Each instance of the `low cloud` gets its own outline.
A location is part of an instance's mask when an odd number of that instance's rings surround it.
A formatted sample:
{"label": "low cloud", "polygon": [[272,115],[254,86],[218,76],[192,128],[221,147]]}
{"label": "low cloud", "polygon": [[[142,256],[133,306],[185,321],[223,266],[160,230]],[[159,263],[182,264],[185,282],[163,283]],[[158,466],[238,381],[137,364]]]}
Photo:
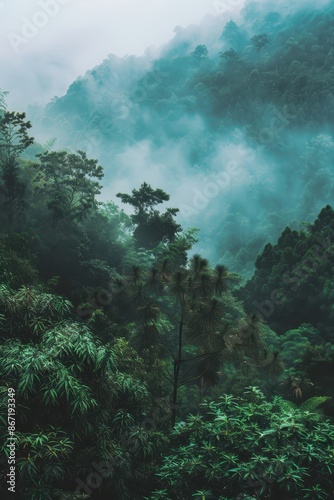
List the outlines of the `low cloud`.
{"label": "low cloud", "polygon": [[208,0],[184,0],[180,3],[176,0],[111,0],[95,0],[31,0],[1,0],[0,5],[0,13],[3,22],[0,31],[0,67],[1,71],[0,88],[10,90],[9,102],[14,106],[25,106],[36,102],[45,103],[55,95],[63,95],[75,78],[101,62],[110,52],[120,56],[127,54],[143,55],[148,46],[158,46],[167,42],[173,35],[173,31],[176,26],[200,22],[205,14],[212,11],[212,2]]}

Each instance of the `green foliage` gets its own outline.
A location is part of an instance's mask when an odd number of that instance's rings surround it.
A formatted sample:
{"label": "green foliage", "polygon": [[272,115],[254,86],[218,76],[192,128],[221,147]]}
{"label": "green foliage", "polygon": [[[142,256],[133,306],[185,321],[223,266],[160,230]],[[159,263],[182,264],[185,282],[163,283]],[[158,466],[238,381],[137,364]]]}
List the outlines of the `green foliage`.
{"label": "green foliage", "polygon": [[300,410],[306,412],[313,412],[318,409],[318,407],[327,401],[332,398],[322,396],[318,396],[309,399],[303,403],[300,407]]}
{"label": "green foliage", "polygon": [[47,205],[52,214],[54,225],[62,219],[73,220],[81,220],[87,216],[87,213],[97,206],[96,195],[100,194],[101,186],[98,181],[92,180],[95,178],[99,180],[103,177],[103,169],[98,164],[97,160],[88,159],[86,153],[79,151],[75,154],[68,153],[64,151],[59,152],[46,152],[38,155],[40,162],[35,166],[40,173],[34,182],[38,183],[38,190],[42,192],[47,199]]}
{"label": "green foliage", "polygon": [[114,236],[120,239],[124,239],[123,241],[128,244],[130,240],[129,233],[131,226],[132,228],[131,218],[113,202],[108,202],[106,203],[102,203],[99,207],[99,213],[107,218],[111,222],[114,224],[116,219],[118,222],[118,234]]}
{"label": "green foliage", "polygon": [[[125,145],[141,141],[186,143],[189,162],[201,164],[206,175],[206,159],[225,158],[216,147],[226,130],[236,129],[233,147],[245,136],[248,145],[266,145],[266,161],[285,196],[270,190],[259,167],[236,178],[237,202],[224,190],[227,212],[211,230],[222,258],[237,271],[246,269],[270,234],[271,239],[257,259],[255,276],[239,291],[240,276],[195,254],[188,261],[188,252],[198,240],[194,228],[183,232],[176,222],[177,208],[156,209],[170,199],[168,194],[145,183],[130,193],[116,195],[135,210],[130,218],[112,202],[100,203],[102,167],[83,152],[53,151],[54,141],[32,147],[24,114],[5,112],[4,94],[0,92],[0,202],[2,207],[0,249],[0,422],[6,428],[7,387],[15,387],[17,402],[17,482],[21,499],[111,498],[229,499],[242,498],[327,499],[333,490],[333,426],[323,415],[332,407],[333,353],[333,209],[326,205],[313,224],[306,224],[298,231],[294,222],[273,242],[290,217],[309,220],[319,203],[332,199],[334,144],[330,136],[317,133],[322,124],[332,131],[333,8],[283,20],[274,12],[262,20],[253,18],[257,3],[242,14],[252,21],[251,35],[231,20],[209,50],[180,30],[159,60],[152,62],[152,71],[143,77],[141,61],[131,58],[132,81],[127,63],[123,61],[126,74],[123,107],[131,119],[117,120],[117,102],[110,107],[110,79],[114,68],[107,62],[73,85],[65,97],[53,100],[45,115],[55,117],[64,110],[87,135],[99,131],[101,152],[108,143],[108,160]],[[310,131],[303,140],[307,146],[301,155],[292,155],[284,139],[299,126]],[[87,480],[100,462],[112,463],[97,489]],[[0,437],[1,458],[0,495],[5,494],[6,435]],[[290,187],[291,170],[305,189],[298,204]],[[68,122],[59,143],[70,145],[72,133]],[[144,91],[142,101],[131,94],[137,78]],[[198,119],[190,135],[184,136],[189,117]],[[263,126],[270,123],[268,145],[264,139]],[[210,210],[194,210],[206,222]],[[266,396],[283,393],[296,402]],[[279,154],[280,168],[276,170],[272,153]],[[254,310],[264,314],[270,326],[264,324]],[[248,200],[255,200],[260,210],[253,210]],[[171,433],[169,422],[178,422]],[[98,89],[90,103],[91,89]],[[78,492],[78,479],[85,487]],[[97,110],[96,95],[102,96]]]}
{"label": "green foliage", "polygon": [[175,234],[181,231],[181,227],[175,222],[174,218],[179,210],[174,208],[167,208],[165,212],[161,214],[153,208],[157,205],[169,200],[170,196],[161,189],[154,189],[146,183],[143,183],[139,190],[133,189],[131,195],[119,193],[117,195],[124,203],[129,204],[134,207],[135,212],[132,217],[133,223],[137,226],[134,232],[134,237],[139,247],[147,248],[151,249],[164,240],[171,242],[175,239]]}
{"label": "green foliage", "polygon": [[[257,260],[255,274],[236,295],[244,300],[246,309],[258,311],[266,318],[268,323],[279,334],[271,337],[276,349],[286,366],[286,371],[282,378],[282,384],[278,391],[284,390],[283,395],[299,399],[308,396],[315,396],[320,393],[330,396],[333,377],[332,367],[334,358],[333,339],[332,335],[334,322],[331,287],[329,279],[333,272],[333,210],[329,205],[322,209],[314,223],[304,224],[302,229],[298,231],[285,228],[276,245],[268,244]],[[326,403],[327,411],[333,412],[333,401]]]}
{"label": "green foliage", "polygon": [[10,112],[6,111],[0,118],[0,201],[2,210],[6,217],[9,229],[12,229],[14,222],[19,225],[15,218],[21,217],[25,204],[24,196],[25,192],[25,185],[21,178],[20,171],[18,167],[18,159],[22,152],[32,144],[34,139],[28,135],[28,131],[31,127],[30,121],[24,121],[25,117],[25,113]]}
{"label": "green foliage", "polygon": [[[137,477],[134,489],[144,487],[141,471],[149,471],[151,461],[163,441],[159,435],[145,431],[141,425],[152,405],[146,382],[147,376],[143,362],[124,340],[119,339],[114,345],[105,345],[95,338],[87,326],[70,319],[71,304],[64,298],[30,287],[22,287],[14,292],[8,287],[2,286],[0,292],[1,307],[4,312],[1,318],[2,338],[0,362],[1,392],[1,422],[6,420],[7,387],[15,388],[16,406],[16,422],[18,442],[17,457],[17,486],[21,498],[61,498],[75,491],[76,485],[75,478],[87,476],[95,471],[92,464],[108,460],[115,455],[115,449],[120,460],[116,476],[105,477],[102,489],[113,496],[117,490],[120,497],[132,491],[132,486],[128,484],[127,477]],[[6,434],[1,437],[2,462],[4,466],[8,450],[6,446]],[[2,478],[7,468],[3,467]]]}
{"label": "green foliage", "polygon": [[[168,153],[166,160],[175,179],[184,179],[177,191],[182,198],[187,175],[194,176],[191,166],[200,165],[201,174],[216,175],[214,158],[220,156],[219,146],[226,141],[236,147],[242,143],[242,150],[256,152],[256,159],[241,160],[242,176],[237,182],[238,195],[234,190],[223,194],[227,210],[222,210],[222,197],[213,198],[203,212],[212,214],[209,225],[196,207],[189,207],[201,224],[203,244],[217,260],[221,259],[230,269],[250,278],[255,258],[270,238],[272,244],[284,227],[293,220],[312,220],[321,206],[332,202],[334,179],[332,168],[333,156],[332,138],[334,109],[333,64],[333,4],[311,7],[295,3],[289,16],[269,6],[265,13],[258,2],[251,2],[242,12],[238,24],[231,19],[226,24],[216,17],[205,20],[205,29],[199,26],[177,31],[177,35],[144,75],[141,58],[124,59],[111,56],[72,84],[66,95],[50,103],[36,119],[53,137],[55,123],[65,121],[64,127],[59,127],[60,143],[76,149],[76,138],[98,137],[97,145],[93,139],[89,145],[96,148],[93,154],[106,164],[121,151],[127,151],[128,145],[148,145],[153,155],[147,157],[150,163],[163,159],[165,146]],[[210,55],[199,60],[191,54],[204,43],[210,44]],[[109,169],[107,183],[111,185],[114,177],[114,169]],[[189,127],[195,115],[199,125],[193,129]],[[116,87],[110,87],[110,75],[118,75],[114,80]],[[179,151],[183,161],[173,155]],[[246,200],[252,200],[253,211]],[[189,163],[187,170],[181,168]]]}
{"label": "green foliage", "polygon": [[62,296],[44,293],[30,286],[23,286],[14,292],[10,288],[5,285],[1,285],[0,290],[0,302],[2,310],[4,311],[5,325],[3,329],[3,335],[9,335],[12,337],[17,337],[29,340],[43,333],[54,324],[55,321],[59,321],[65,317],[72,308],[72,304]]}
{"label": "green foliage", "polygon": [[31,123],[28,121],[24,121],[25,117],[25,113],[11,112],[6,111],[0,122],[0,162],[3,169],[8,165],[14,166],[14,163],[24,150],[33,143],[34,139],[28,135],[28,131],[31,127]]}
{"label": "green foliage", "polygon": [[12,287],[16,287],[25,284],[34,284],[37,280],[36,257],[31,253],[30,248],[31,237],[24,233],[15,233],[10,235],[6,234],[0,234],[0,281],[7,284]]}
{"label": "green foliage", "polygon": [[198,386],[200,397],[219,382],[221,367],[227,365],[234,366],[238,372],[247,365],[262,368],[263,361],[259,355],[262,350],[261,337],[262,324],[255,315],[247,317],[243,314],[242,306],[233,296],[229,290],[230,284],[236,278],[230,275],[227,269],[221,265],[211,268],[207,260],[195,254],[186,267],[176,265],[173,253],[165,253],[171,259],[154,262],[152,267],[143,267],[133,264],[124,269],[124,274],[114,279],[111,291],[112,299],[109,306],[121,316],[125,315],[136,322],[130,338],[142,357],[151,364],[154,370],[162,368],[156,365],[157,358],[173,356],[173,374],[167,368],[165,378],[173,385],[173,395],[172,426],[175,422],[178,391],[182,386],[193,384]]}
{"label": "green foliage", "polygon": [[[332,449],[334,430],[332,424],[327,420],[317,421],[311,412],[306,411],[307,406],[314,409],[324,402],[323,398],[311,400],[302,408],[287,405],[279,396],[268,402],[257,388],[252,387],[241,397],[226,395],[216,402],[203,402],[200,414],[191,416],[177,425],[171,437],[171,451],[163,460],[157,474],[163,494],[162,498],[188,499],[198,495],[200,490],[210,498],[235,498],[242,495],[254,498],[315,498],[315,492],[319,491],[319,498],[330,498],[333,487],[332,476],[334,464]],[[151,498],[159,498],[157,490]]]}
{"label": "green foliage", "polygon": [[[253,278],[249,280],[239,295],[243,298],[248,310],[259,310],[267,319],[269,325],[280,333],[284,331],[295,329],[305,322],[320,330],[321,336],[327,340],[331,339],[330,332],[333,324],[332,298],[328,285],[328,276],[332,275],[334,262],[333,253],[333,241],[334,237],[333,228],[334,212],[330,206],[326,206],[319,214],[313,224],[308,224],[306,228],[299,231],[286,228],[274,246],[268,244],[256,261],[256,270]],[[316,340],[309,336],[309,341],[314,344]]]}

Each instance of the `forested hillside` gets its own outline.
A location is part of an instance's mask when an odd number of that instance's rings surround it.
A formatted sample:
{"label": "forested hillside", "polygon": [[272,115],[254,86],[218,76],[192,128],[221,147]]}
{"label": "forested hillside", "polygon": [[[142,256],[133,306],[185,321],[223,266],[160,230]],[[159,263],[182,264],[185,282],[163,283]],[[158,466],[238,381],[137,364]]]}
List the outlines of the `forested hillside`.
{"label": "forested hillside", "polygon": [[302,8],[288,15],[249,1],[237,20],[208,16],[201,25],[175,29],[175,37],[166,46],[141,58],[112,56],[72,84],[64,97],[55,98],[45,109],[33,104],[27,111],[8,109],[6,92],[0,91],[0,497],[27,500],[104,499],[127,500],[320,500],[333,499],[334,455],[334,334],[333,277],[334,265],[333,136],[333,61],[334,7]]}
{"label": "forested hillside", "polygon": [[[1,144],[1,275],[0,302],[2,423],[7,426],[7,399],[15,400],[15,425],[9,427],[16,432],[17,475],[19,495],[22,499],[109,498],[232,498],[245,492],[259,498],[293,498],[296,493],[304,498],[330,498],[333,459],[330,444],[334,431],[327,417],[332,416],[333,356],[330,289],[332,254],[331,233],[334,211],[328,206],[322,210],[317,220],[299,233],[286,228],[275,247],[268,244],[257,260],[255,276],[240,289],[241,277],[220,264],[213,265],[199,255],[187,256],[196,241],[196,230],[184,231],[175,220],[178,208],[157,209],[170,195],[145,183],[130,193],[117,193],[121,201],[134,207],[131,218],[113,203],[97,202],[104,171],[97,161],[88,158],[84,152],[47,151],[37,155],[35,161],[20,158],[33,141],[24,113],[4,112],[0,124]],[[6,494],[7,437],[2,435],[2,493]],[[275,433],[281,436],[282,445],[260,440]],[[191,450],[198,442],[203,449],[196,457]],[[319,441],[318,447],[310,447],[309,440]],[[323,403],[326,416],[317,408]]]}
{"label": "forested hillside", "polygon": [[56,146],[82,149],[105,166],[105,183],[110,199],[120,190],[132,190],[130,178],[136,187],[147,180],[144,173],[148,162],[151,166],[150,178],[158,185],[164,185],[181,211],[177,218],[184,227],[200,227],[202,242],[195,248],[207,257],[228,265],[232,269],[250,278],[256,257],[270,237],[272,244],[287,225],[313,221],[323,206],[332,203],[333,187],[333,173],[330,166],[334,155],[333,128],[334,109],[333,86],[333,71],[334,9],[332,3],[320,10],[300,7],[297,13],[288,15],[259,3],[251,2],[237,20],[208,16],[201,25],[176,29],[175,38],[154,57],[149,51],[145,57],[120,58],[110,55],[103,63],[76,80],[63,97],[56,98],[44,109],[33,106],[28,113],[43,141],[57,137]]}

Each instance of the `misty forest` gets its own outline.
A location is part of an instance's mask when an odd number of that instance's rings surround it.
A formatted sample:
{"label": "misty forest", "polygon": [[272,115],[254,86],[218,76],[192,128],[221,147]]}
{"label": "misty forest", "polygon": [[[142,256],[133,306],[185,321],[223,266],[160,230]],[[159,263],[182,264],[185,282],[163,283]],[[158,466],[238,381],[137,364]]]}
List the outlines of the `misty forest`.
{"label": "misty forest", "polygon": [[[293,500],[334,498],[334,102],[334,4],[308,8],[305,3],[285,13],[269,3],[247,2],[237,19],[224,15],[206,16],[201,24],[175,28],[174,37],[155,54],[119,57],[112,55],[72,83],[65,95],[53,98],[46,106],[32,103],[25,110],[8,106],[11,89],[3,88],[0,95],[0,299],[1,497],[28,500],[104,499],[127,500]],[[9,400],[15,400],[15,443],[11,449],[7,429],[12,429]],[[9,467],[12,450],[17,454],[14,470]],[[16,477],[15,493],[11,486],[11,470]]]}

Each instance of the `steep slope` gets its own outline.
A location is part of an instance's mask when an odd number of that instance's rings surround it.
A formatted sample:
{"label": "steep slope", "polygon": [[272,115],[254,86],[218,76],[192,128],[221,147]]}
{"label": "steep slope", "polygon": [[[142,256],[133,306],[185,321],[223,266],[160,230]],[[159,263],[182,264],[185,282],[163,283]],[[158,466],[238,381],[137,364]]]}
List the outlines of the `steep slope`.
{"label": "steep slope", "polygon": [[296,220],[312,220],[320,209],[332,200],[334,180],[331,166],[334,154],[333,131],[334,105],[334,49],[334,7],[330,4],[322,9],[304,8],[292,14],[265,9],[260,2],[250,2],[236,23],[223,16],[207,16],[201,25],[175,29],[175,37],[154,57],[148,53],[144,58],[110,56],[101,64],[73,82],[65,96],[53,100],[45,110],[31,110],[30,117],[44,140],[57,136],[56,146],[85,150],[91,156],[98,158],[105,168],[108,198],[146,181],[171,193],[173,203],[180,207],[179,221],[185,226],[195,226],[201,228],[201,243],[197,250],[216,260],[220,259],[232,268],[250,276],[254,259],[270,236],[273,243],[284,227]]}

